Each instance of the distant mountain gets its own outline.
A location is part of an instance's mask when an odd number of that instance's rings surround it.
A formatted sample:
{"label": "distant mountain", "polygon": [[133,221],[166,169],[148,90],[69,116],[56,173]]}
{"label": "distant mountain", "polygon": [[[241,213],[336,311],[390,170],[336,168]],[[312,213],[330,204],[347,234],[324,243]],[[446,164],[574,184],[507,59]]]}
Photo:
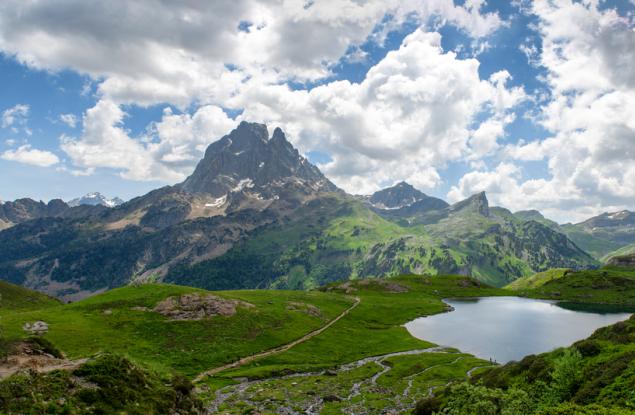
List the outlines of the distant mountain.
{"label": "distant mountain", "polygon": [[61,218],[81,218],[101,213],[101,206],[83,206],[72,208],[60,199],[54,199],[46,203],[28,198],[24,198],[13,201],[0,202],[0,230],[6,229],[18,224],[36,219],[56,217]]}
{"label": "distant mountain", "polygon": [[75,207],[83,205],[96,206],[115,207],[124,203],[124,201],[117,197],[110,199],[98,192],[93,192],[85,195],[81,197],[77,198],[71,200],[67,203],[69,207]]}
{"label": "distant mountain", "polygon": [[577,224],[567,224],[561,226],[562,231],[579,246],[599,259],[610,254],[615,251],[635,242],[635,212],[631,212],[627,210],[610,213],[604,213]]}
{"label": "distant mountain", "polygon": [[271,137],[263,124],[241,123],[235,130],[211,144],[193,173],[183,183],[158,189],[110,209],[100,206],[66,207],[61,214],[33,217],[0,232],[0,277],[66,299],[77,299],[98,291],[138,281],[156,280],[215,289],[264,288],[309,288],[336,280],[373,276],[378,277],[409,273],[460,273],[500,286],[517,278],[555,267],[580,268],[597,266],[597,262],[564,235],[536,221],[518,218],[506,209],[489,206],[486,194],[480,193],[453,205],[423,194],[405,182],[365,198],[349,195],[340,190],[294,149],[280,129],[275,129]]}

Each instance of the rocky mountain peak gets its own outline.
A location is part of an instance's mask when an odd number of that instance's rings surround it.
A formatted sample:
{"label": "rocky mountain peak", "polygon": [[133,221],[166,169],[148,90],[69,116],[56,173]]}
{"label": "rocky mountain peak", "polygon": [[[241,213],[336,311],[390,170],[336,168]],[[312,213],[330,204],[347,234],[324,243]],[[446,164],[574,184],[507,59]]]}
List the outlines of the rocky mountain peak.
{"label": "rocky mountain peak", "polygon": [[183,190],[190,193],[206,193],[218,198],[226,196],[230,193],[246,190],[259,196],[273,197],[278,194],[280,189],[291,186],[302,192],[333,191],[338,190],[317,168],[306,160],[287,140],[284,133],[280,128],[276,128],[270,140],[267,127],[263,124],[241,122],[238,127],[225,136],[210,145],[206,151],[204,158],[200,161],[192,175],[178,186]]}
{"label": "rocky mountain peak", "polygon": [[471,212],[479,214],[486,217],[490,217],[489,207],[489,203],[485,192],[481,192],[471,196],[464,200],[456,203],[449,208],[451,213],[460,212]]}
{"label": "rocky mountain peak", "polygon": [[372,194],[369,200],[372,205],[381,209],[396,209],[408,206],[427,197],[426,195],[404,181],[402,181],[391,187],[383,189]]}

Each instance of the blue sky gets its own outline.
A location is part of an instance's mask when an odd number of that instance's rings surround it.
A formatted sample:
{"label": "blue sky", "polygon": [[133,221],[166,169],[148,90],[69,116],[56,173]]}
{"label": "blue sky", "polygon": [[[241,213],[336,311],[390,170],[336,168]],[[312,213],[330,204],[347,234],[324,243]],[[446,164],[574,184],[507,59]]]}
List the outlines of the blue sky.
{"label": "blue sky", "polygon": [[[619,189],[632,172],[618,172],[595,165],[605,156],[592,150],[608,138],[594,136],[595,126],[576,120],[583,111],[599,111],[594,103],[611,94],[628,106],[633,105],[633,86],[615,81],[627,75],[620,67],[593,85],[571,82],[579,76],[561,72],[567,63],[570,72],[583,49],[592,58],[578,69],[612,64],[609,59],[626,59],[627,69],[633,53],[611,56],[601,35],[577,39],[576,32],[558,33],[554,18],[583,28],[595,25],[597,34],[606,32],[610,46],[632,51],[634,4],[629,0],[593,3],[525,1],[435,1],[416,7],[395,2],[377,2],[364,7],[342,0],[341,7],[354,7],[351,18],[332,13],[338,2],[258,14],[259,1],[219,2],[217,10],[184,10],[177,6],[156,11],[156,20],[182,18],[166,30],[107,20],[118,16],[102,12],[105,5],[90,2],[80,11],[73,0],[60,0],[58,14],[40,25],[38,21],[45,11],[31,4],[16,21],[17,0],[0,6],[0,99],[0,198],[70,199],[92,191],[129,199],[162,185],[177,183],[191,171],[207,145],[224,134],[243,118],[285,128],[290,140],[337,184],[350,192],[369,192],[405,179],[429,194],[453,201],[485,189],[493,202],[513,209],[538,208],[559,221],[576,220],[608,209],[635,208],[635,193]],[[627,129],[608,144],[611,148],[635,141],[633,119],[627,115],[613,121]],[[573,99],[562,109],[554,105],[566,96],[585,96],[584,107]],[[566,163],[566,147],[573,143],[578,163]],[[446,73],[455,80],[442,90],[434,90]],[[216,17],[225,17],[216,31],[207,28]],[[64,15],[77,21],[77,27],[64,27]],[[192,13],[202,21],[200,28],[190,22]],[[615,164],[633,162],[621,153]],[[409,86],[399,91],[404,78]],[[562,56],[551,52],[562,47]]]}

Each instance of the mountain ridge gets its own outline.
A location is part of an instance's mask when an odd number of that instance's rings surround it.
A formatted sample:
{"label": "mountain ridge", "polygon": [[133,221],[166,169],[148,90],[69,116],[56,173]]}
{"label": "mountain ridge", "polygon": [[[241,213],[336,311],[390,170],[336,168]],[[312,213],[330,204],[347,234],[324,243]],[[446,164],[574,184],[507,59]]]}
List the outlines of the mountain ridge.
{"label": "mountain ridge", "polygon": [[395,208],[382,209],[372,205],[371,197],[359,198],[341,191],[295,149],[278,127],[270,137],[265,124],[241,123],[236,129],[210,144],[193,173],[182,183],[157,189],[113,208],[82,206],[64,210],[81,214],[41,217],[19,223],[0,233],[0,277],[71,301],[102,290],[141,281],[165,281],[211,289],[258,288],[310,288],[341,279],[390,276],[406,273],[454,273],[469,275],[495,285],[504,285],[511,280],[553,267],[582,268],[596,266],[596,262],[564,235],[534,221],[523,221],[504,209],[490,207],[484,192],[452,205],[424,194],[406,183],[398,184],[396,188],[380,194],[374,198]]}

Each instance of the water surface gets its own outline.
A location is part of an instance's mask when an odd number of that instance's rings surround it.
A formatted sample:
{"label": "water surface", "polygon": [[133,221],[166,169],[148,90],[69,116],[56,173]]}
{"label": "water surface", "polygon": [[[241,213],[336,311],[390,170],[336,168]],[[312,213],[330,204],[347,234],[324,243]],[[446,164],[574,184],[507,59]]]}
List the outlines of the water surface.
{"label": "water surface", "polygon": [[445,299],[444,302],[454,307],[454,311],[416,319],[404,325],[414,337],[441,345],[454,347],[484,359],[491,359],[500,363],[505,363],[512,360],[518,360],[527,355],[550,351],[558,347],[569,346],[574,342],[588,337],[597,329],[629,318],[632,310],[590,306],[578,307],[567,304],[558,305],[556,301],[530,299],[515,297],[486,297],[467,299]]}

